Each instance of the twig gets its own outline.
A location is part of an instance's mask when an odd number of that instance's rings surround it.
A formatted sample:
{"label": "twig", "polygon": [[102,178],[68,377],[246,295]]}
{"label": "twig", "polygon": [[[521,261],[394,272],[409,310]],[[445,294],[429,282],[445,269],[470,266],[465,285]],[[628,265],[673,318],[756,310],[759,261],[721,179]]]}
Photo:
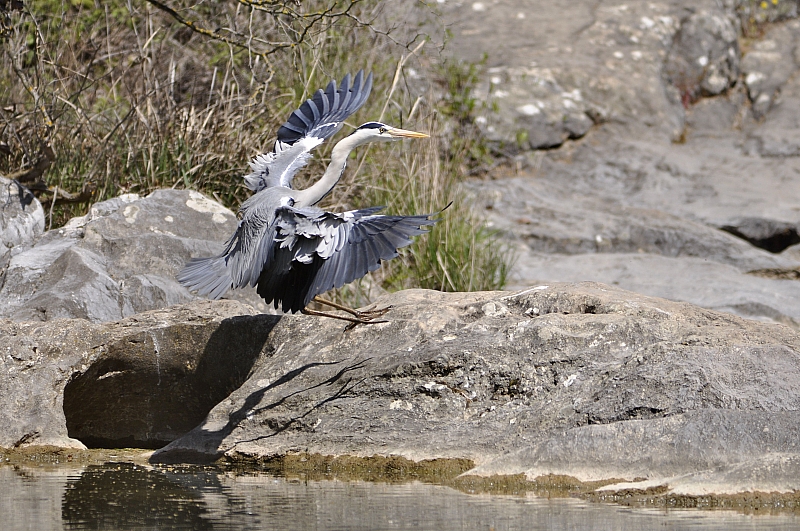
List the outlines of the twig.
{"label": "twig", "polygon": [[11,180],[16,180],[22,183],[29,182],[33,182],[39,180],[42,175],[50,166],[55,156],[52,149],[49,145],[45,144],[42,147],[41,156],[31,168],[24,170],[20,170],[6,175],[7,178]]}
{"label": "twig", "polygon": [[[378,121],[383,121],[386,110],[392,97],[400,78],[403,67],[408,59],[415,54],[422,48],[426,41],[423,40],[407,55],[402,56],[398,61],[393,80],[392,85],[386,99]],[[357,175],[360,171],[367,158],[371,145],[367,145],[363,152],[358,165],[353,175]],[[356,187],[352,186],[342,198],[341,203],[345,204],[354,191]]]}
{"label": "twig", "polygon": [[54,193],[50,207],[49,214],[48,232],[49,231],[50,231],[52,227],[52,222],[53,212],[57,197],[58,197],[58,186],[57,184],[54,188]]}
{"label": "twig", "polygon": [[411,56],[415,55],[422,48],[426,41],[423,40],[407,55],[402,56],[398,62],[393,80],[392,85],[386,99],[378,121],[382,121],[390,101],[398,83],[405,63]]}

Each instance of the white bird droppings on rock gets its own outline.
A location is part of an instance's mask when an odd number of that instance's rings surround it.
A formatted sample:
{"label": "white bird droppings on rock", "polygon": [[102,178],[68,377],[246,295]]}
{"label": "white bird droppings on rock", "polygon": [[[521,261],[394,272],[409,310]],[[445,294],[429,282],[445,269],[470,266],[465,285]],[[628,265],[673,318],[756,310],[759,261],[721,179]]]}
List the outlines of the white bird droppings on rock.
{"label": "white bird droppings on rock", "polygon": [[764,74],[760,72],[751,72],[747,74],[745,79],[745,83],[749,86],[757,83],[761,81],[765,78]]}
{"label": "white bird droppings on rock", "polygon": [[486,7],[484,3],[480,2],[476,2],[472,4],[472,7],[473,11],[481,12],[486,10]]}
{"label": "white bird droppings on rock", "polygon": [[509,311],[504,305],[498,304],[494,302],[488,302],[482,306],[482,310],[487,317],[499,317],[507,315]]}
{"label": "white bird droppings on rock", "polygon": [[119,196],[118,198],[121,202],[125,203],[129,203],[137,201],[142,198],[139,194],[133,193],[127,193]]}
{"label": "white bird droppings on rock", "polygon": [[407,401],[397,399],[391,402],[389,406],[389,410],[400,410],[409,411],[413,410],[413,404]]}
{"label": "white bird droppings on rock", "polygon": [[164,220],[170,223],[171,223],[175,220],[174,219],[172,216],[168,215],[164,217]]}
{"label": "white bird droppings on rock", "polygon": [[127,205],[123,211],[123,215],[127,223],[131,224],[135,223],[139,211],[139,207],[135,205]]}
{"label": "white bird droppings on rock", "polygon": [[575,374],[571,374],[563,383],[563,385],[567,388],[571,386],[576,380],[577,379],[577,375]]}
{"label": "white bird droppings on rock", "polygon": [[518,107],[518,111],[523,114],[527,116],[533,116],[541,113],[540,109],[536,105],[532,104],[528,104]]}
{"label": "white bird droppings on rock", "polygon": [[191,191],[189,200],[187,200],[186,205],[196,211],[200,212],[211,213],[212,215],[212,220],[216,223],[225,223],[227,220],[225,214],[229,214],[230,211],[218,203],[195,191]]}

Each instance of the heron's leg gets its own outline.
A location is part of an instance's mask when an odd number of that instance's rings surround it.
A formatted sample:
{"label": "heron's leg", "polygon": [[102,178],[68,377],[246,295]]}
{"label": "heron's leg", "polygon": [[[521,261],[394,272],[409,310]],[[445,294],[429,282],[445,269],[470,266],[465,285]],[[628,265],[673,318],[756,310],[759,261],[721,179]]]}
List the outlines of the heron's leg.
{"label": "heron's leg", "polygon": [[343,316],[319,311],[306,308],[302,308],[301,313],[308,315],[320,316],[347,321],[351,324],[347,327],[349,329],[358,324],[370,324],[384,323],[389,322],[385,320],[361,319],[363,318]]}
{"label": "heron's leg", "polygon": [[350,308],[317,296],[315,296],[312,300],[320,304],[326,305],[349,313],[358,319],[367,321],[381,316],[388,312],[392,308],[391,306],[384,308],[365,311],[361,311]]}

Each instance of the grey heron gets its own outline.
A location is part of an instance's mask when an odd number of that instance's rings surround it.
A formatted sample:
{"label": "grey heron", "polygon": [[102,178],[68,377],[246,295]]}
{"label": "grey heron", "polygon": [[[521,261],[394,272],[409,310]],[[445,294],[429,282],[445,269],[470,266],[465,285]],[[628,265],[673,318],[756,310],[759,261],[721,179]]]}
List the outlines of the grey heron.
{"label": "grey heron", "polygon": [[[338,86],[334,80],[304,102],[278,130],[276,143],[272,152],[257,156],[250,164],[252,172],[244,177],[245,185],[256,193],[241,204],[239,225],[218,256],[191,259],[176,277],[183,286],[214,299],[221,298],[230,288],[256,287],[258,293],[267,303],[288,313],[300,312],[343,319],[355,323],[368,323],[383,312],[360,312],[320,299],[318,295],[356,280],[379,268],[381,262],[398,256],[397,250],[412,243],[412,237],[427,232],[421,227],[434,225],[438,220],[428,215],[399,216],[378,214],[382,206],[338,213],[328,212],[315,206],[333,189],[343,174],[348,156],[356,147],[373,142],[385,142],[408,138],[427,138],[428,134],[396,128],[379,122],[366,122],[332,148],[330,163],[319,180],[305,190],[292,189],[293,176],[311,159],[310,151],[341,129],[346,119],[362,106],[371,91],[372,76],[359,71],[352,82],[348,73]],[[349,312],[353,317],[346,317],[305,308],[313,299]]]}

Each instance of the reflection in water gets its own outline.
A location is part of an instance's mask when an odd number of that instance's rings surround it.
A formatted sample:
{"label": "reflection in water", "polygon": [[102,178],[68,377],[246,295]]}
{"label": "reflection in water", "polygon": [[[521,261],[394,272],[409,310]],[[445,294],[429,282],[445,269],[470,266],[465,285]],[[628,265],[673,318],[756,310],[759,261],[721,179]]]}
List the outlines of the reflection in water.
{"label": "reflection in water", "polygon": [[404,530],[419,529],[454,530],[557,530],[590,529],[617,530],[650,529],[678,530],[687,529],[729,530],[758,529],[798,529],[800,518],[790,514],[749,516],[730,511],[666,510],[634,509],[570,499],[552,499],[464,494],[446,487],[415,483],[402,485],[377,483],[329,481],[298,481],[256,473],[240,474],[212,467],[154,467],[124,463],[109,463],[105,465],[79,468],[48,468],[0,466],[0,530],[22,530],[146,529],[150,530],[195,529],[232,530],[249,529],[300,530]]}
{"label": "reflection in water", "polygon": [[67,484],[62,503],[62,518],[68,529],[93,529],[172,528],[174,523],[186,528],[200,530],[213,529],[213,524],[204,517],[205,510],[201,490],[171,479],[163,472],[128,463],[88,466],[79,477],[70,479]]}

